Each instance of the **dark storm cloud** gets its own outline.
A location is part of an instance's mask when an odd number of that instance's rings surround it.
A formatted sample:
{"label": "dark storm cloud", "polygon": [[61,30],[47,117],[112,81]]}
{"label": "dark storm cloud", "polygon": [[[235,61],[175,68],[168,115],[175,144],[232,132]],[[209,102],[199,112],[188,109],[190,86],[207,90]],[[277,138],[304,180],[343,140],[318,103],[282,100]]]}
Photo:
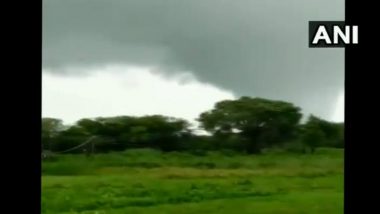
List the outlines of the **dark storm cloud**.
{"label": "dark storm cloud", "polygon": [[169,75],[173,72],[183,70],[193,72],[200,81],[209,82],[233,91],[238,95],[258,96],[291,101],[302,107],[306,113],[313,113],[328,118],[339,94],[344,88],[344,51],[340,49],[308,49],[308,20],[344,20],[344,0],[175,0],[44,0],[43,17],[43,68],[53,71],[60,71],[60,68],[70,66],[94,66],[110,63],[126,63],[136,65],[156,66]]}

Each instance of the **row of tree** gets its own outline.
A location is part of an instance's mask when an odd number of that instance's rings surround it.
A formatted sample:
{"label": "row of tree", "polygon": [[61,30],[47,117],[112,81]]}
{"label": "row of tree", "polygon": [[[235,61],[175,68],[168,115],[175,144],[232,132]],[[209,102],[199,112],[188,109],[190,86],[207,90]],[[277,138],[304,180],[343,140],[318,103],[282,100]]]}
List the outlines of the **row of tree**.
{"label": "row of tree", "polygon": [[[211,135],[197,135],[187,120],[158,115],[138,117],[127,116],[109,117],[102,117],[90,119],[82,119],[72,126],[65,127],[60,119],[52,118],[42,118],[42,149],[55,152],[62,151],[78,146],[92,136],[96,136],[93,143],[97,152],[119,151],[132,148],[152,148],[164,151],[199,151],[228,149],[252,154],[259,153],[266,148],[277,146],[293,148],[297,146],[302,149],[308,148],[312,153],[316,147],[344,147],[344,127],[343,123],[333,123],[313,116],[309,117],[306,123],[300,124],[302,116],[301,109],[291,103],[259,98],[242,97],[236,100],[227,100],[216,103],[212,110],[202,113],[198,119],[201,128]],[[74,150],[70,152],[81,152],[81,150]]]}

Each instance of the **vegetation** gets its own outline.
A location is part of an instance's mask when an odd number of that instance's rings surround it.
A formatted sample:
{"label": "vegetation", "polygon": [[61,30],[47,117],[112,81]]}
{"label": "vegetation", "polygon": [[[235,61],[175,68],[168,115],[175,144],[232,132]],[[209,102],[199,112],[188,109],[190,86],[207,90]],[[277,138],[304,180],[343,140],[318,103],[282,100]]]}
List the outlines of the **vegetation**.
{"label": "vegetation", "polygon": [[[173,151],[185,151],[202,152],[214,150],[233,150],[241,153],[256,154],[261,153],[263,149],[275,147],[290,148],[294,150],[304,151],[308,148],[312,152],[318,147],[324,147],[343,148],[343,123],[332,123],[318,118],[312,115],[304,125],[299,122],[302,117],[300,108],[290,103],[257,98],[242,97],[236,100],[227,100],[216,103],[214,108],[201,114],[198,119],[200,123],[200,128],[208,132],[209,136],[197,136],[191,128],[191,124],[186,120],[159,115],[155,115],[139,117],[123,116],[103,118],[81,119],[74,126],[64,127],[61,120],[52,118],[42,118],[42,149],[55,152],[64,151],[79,145],[87,140],[91,136],[96,136],[94,142],[95,152],[123,151],[127,149],[140,148],[150,148],[168,152]],[[68,151],[68,153],[80,153],[91,148],[82,148]]]}
{"label": "vegetation", "polygon": [[292,138],[297,130],[297,126],[302,116],[299,108],[290,103],[269,100],[257,98],[253,99],[248,97],[243,97],[238,100],[230,101],[232,100],[223,101],[216,104],[214,109],[208,112],[202,113],[199,120],[207,131],[213,132],[214,136],[228,136],[237,132],[237,134],[241,140],[246,142],[242,149],[248,153],[260,153],[263,148],[284,142]]}
{"label": "vegetation", "polygon": [[304,154],[281,153],[274,151],[265,151],[260,156],[244,155],[232,152],[208,152],[202,156],[181,152],[164,152],[148,149],[132,149],[127,151],[107,154],[98,154],[88,158],[82,155],[66,155],[58,156],[56,160],[43,162],[42,191],[42,213],[49,214],[72,213],[102,213],[113,214],[136,213],[199,213],[210,214],[222,213],[229,214],[238,212],[244,214],[252,213],[267,214],[274,214],[278,213],[289,214],[306,213],[315,214],[319,213],[334,214],[343,213],[343,157],[342,150],[336,149],[317,149],[314,155]]}
{"label": "vegetation", "polygon": [[[201,114],[198,119],[201,128],[210,135],[196,135],[189,122],[183,119],[157,115],[137,117],[128,116],[87,118],[82,119],[72,126],[64,126],[59,118],[42,118],[42,147],[43,151],[42,174],[42,214],[114,214],[137,213],[222,214],[229,214],[238,212],[244,214],[305,214],[336,214],[343,213],[343,167],[344,127],[342,123],[333,123],[311,115],[306,122],[301,123],[302,114],[300,108],[290,103],[259,98],[242,97],[236,100],[227,100],[216,103],[214,108]],[[83,151],[92,156],[82,155]]]}

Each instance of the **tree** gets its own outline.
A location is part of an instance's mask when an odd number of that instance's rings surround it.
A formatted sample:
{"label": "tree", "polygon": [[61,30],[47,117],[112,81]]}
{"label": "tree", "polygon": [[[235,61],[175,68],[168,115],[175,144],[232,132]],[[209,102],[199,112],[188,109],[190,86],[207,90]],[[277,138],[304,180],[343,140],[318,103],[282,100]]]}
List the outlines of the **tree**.
{"label": "tree", "polygon": [[295,136],[296,129],[302,116],[299,108],[290,103],[281,101],[277,101],[260,98],[241,97],[239,100],[227,100],[216,103],[213,110],[202,113],[198,120],[203,128],[214,135],[238,133],[242,139],[246,152],[251,153],[260,153],[263,148],[284,142]]}
{"label": "tree", "polygon": [[[63,151],[72,148],[81,144],[87,140],[90,136],[83,128],[77,125],[72,125],[74,126],[71,126],[67,129],[60,132],[59,133],[56,137],[55,143],[52,148],[53,151]],[[81,152],[83,151],[78,149],[78,150],[73,151],[74,153]]]}
{"label": "tree", "polygon": [[314,153],[316,148],[320,146],[325,140],[325,135],[322,131],[317,125],[312,123],[308,123],[304,128],[302,134],[302,141],[304,145],[310,148],[311,153]]}
{"label": "tree", "polygon": [[148,116],[141,117],[136,121],[136,125],[130,130],[130,134],[136,139],[136,137],[146,144],[147,146],[165,151],[179,150],[181,147],[180,143],[180,139],[185,135],[190,132],[189,127],[189,123],[185,120],[171,117],[167,117],[160,115],[154,115]]}
{"label": "tree", "polygon": [[313,115],[310,115],[306,123],[301,126],[302,134],[302,141],[304,144],[312,149],[313,152],[316,147],[327,147],[344,148],[344,123],[335,123],[327,121]]}
{"label": "tree", "polygon": [[90,119],[83,119],[77,122],[77,126],[81,128],[90,135],[96,135],[114,144],[114,146],[108,146],[103,143],[102,148],[113,148],[116,150],[131,148],[138,148],[149,147],[169,151],[180,149],[180,138],[188,133],[189,133],[189,124],[186,120],[163,116],[161,115],[152,115],[150,116],[136,117],[124,116]]}
{"label": "tree", "polygon": [[81,119],[75,124],[78,126],[82,128],[83,128],[83,130],[91,135],[97,135],[101,133],[102,132],[103,124],[98,121],[90,119]]}
{"label": "tree", "polygon": [[41,138],[42,148],[45,149],[50,150],[52,149],[52,145],[55,138],[59,133],[61,131],[65,128],[64,127],[62,120],[54,118],[42,118],[41,129]]}

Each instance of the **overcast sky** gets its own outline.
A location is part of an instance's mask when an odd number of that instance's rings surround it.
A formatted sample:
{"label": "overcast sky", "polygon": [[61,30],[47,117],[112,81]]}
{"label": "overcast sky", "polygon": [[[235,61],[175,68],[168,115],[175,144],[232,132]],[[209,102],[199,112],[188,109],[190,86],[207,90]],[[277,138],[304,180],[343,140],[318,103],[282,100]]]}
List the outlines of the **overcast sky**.
{"label": "overcast sky", "polygon": [[314,114],[330,120],[343,121],[344,107],[344,49],[308,49],[308,21],[317,20],[344,20],[344,0],[172,0],[43,0],[43,94],[42,113],[44,117],[59,117],[69,124],[83,117],[158,114],[181,117],[191,120],[198,116],[200,112],[210,109],[218,100],[238,98],[243,95],[290,101],[301,107],[305,114]]}

